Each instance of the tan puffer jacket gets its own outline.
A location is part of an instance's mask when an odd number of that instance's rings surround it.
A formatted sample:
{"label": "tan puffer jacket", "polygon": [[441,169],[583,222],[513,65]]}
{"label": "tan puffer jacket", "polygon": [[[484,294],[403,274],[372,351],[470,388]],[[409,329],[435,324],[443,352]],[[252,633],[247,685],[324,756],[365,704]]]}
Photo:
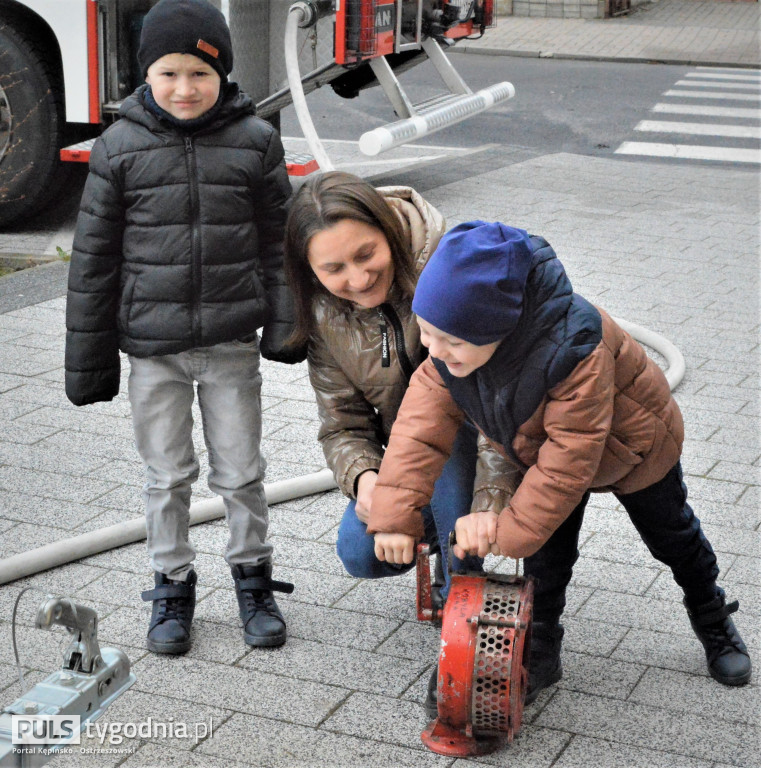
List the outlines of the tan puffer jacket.
{"label": "tan puffer jacket", "polygon": [[[322,292],[314,301],[315,331],[310,340],[308,361],[310,380],[315,392],[321,424],[318,435],[328,464],[341,490],[347,497],[356,498],[356,480],[363,471],[379,469],[390,432],[409,382],[400,362],[398,343],[389,313],[382,314],[381,309],[365,309]],[[379,190],[398,214],[410,243],[417,275],[434,251],[446,226],[440,213],[410,187],[387,187]],[[481,439],[472,510],[502,509],[517,483],[518,476],[507,461],[485,442]],[[420,342],[419,330],[411,309],[411,300],[403,296],[398,286],[394,284],[387,300],[403,331],[405,352],[414,370],[427,355]],[[382,367],[381,326],[384,322],[388,330],[390,367]]]}
{"label": "tan puffer jacket", "polygon": [[[501,511],[497,526],[497,542],[503,555],[526,558],[538,550],[574,509],[587,490],[629,493],[644,489],[663,478],[679,459],[683,440],[683,419],[662,371],[646,354],[643,348],[602,310],[602,340],[588,357],[581,361],[567,378],[549,390],[532,416],[519,426],[511,448],[526,468],[524,476],[509,504]],[[368,532],[396,532],[422,536],[421,507],[428,503],[441,462],[437,455],[451,445],[463,415],[429,357],[413,376],[374,493]]]}

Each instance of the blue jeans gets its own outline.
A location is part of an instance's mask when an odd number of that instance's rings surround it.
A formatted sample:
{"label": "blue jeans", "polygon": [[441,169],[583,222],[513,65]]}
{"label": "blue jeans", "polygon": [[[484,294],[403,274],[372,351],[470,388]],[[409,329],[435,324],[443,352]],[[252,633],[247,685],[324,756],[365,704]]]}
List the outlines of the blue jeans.
{"label": "blue jeans", "polygon": [[[642,539],[654,557],[671,568],[673,576],[691,605],[699,605],[711,601],[718,593],[716,582],[719,571],[714,551],[703,533],[700,522],[687,502],[687,490],[683,481],[681,464],[677,463],[663,479],[640,491],[628,494],[616,494]],[[534,620],[553,624],[559,620],[566,603],[566,588],[571,579],[573,566],[578,558],[578,538],[589,493],[585,493],[580,503],[546,543],[533,555],[524,559],[524,573],[535,578]]]}
{"label": "blue jeans", "polygon": [[266,540],[268,525],[268,508],[263,486],[266,464],[260,452],[261,428],[261,382],[258,340],[248,342],[230,342],[170,355],[141,358],[130,357],[129,394],[137,447],[146,469],[147,480],[144,489],[148,551],[153,569],[173,579],[185,579],[193,563],[195,551],[189,541],[188,530],[191,487],[200,472],[192,438],[193,419],[191,411],[196,383],[209,461],[208,487],[223,498],[230,533],[225,556],[229,565],[258,565],[270,559],[272,547]]}
{"label": "blue jeans", "polygon": [[[465,423],[459,432],[450,456],[434,486],[434,491],[430,504],[422,510],[425,532],[425,541],[430,544],[438,543],[443,563],[447,563],[449,533],[453,530],[457,518],[469,513],[472,500],[477,452],[477,431],[471,426]],[[398,575],[415,567],[415,561],[407,565],[391,564],[377,560],[374,551],[374,536],[367,534],[367,526],[356,516],[356,500],[351,500],[348,504],[339,527],[337,545],[337,553],[348,573],[355,577],[372,579]],[[463,562],[453,556],[453,570],[481,570],[483,562],[480,558],[468,556]],[[441,595],[446,596],[449,588],[449,573],[445,564],[446,583]]]}

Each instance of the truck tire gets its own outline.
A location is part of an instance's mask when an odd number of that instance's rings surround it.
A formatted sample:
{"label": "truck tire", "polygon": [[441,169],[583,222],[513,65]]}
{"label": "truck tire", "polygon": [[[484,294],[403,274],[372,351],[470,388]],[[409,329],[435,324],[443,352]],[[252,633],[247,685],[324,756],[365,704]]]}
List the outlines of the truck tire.
{"label": "truck tire", "polygon": [[60,74],[35,43],[23,26],[13,27],[7,22],[0,22],[0,226],[23,219],[42,210],[60,191],[67,170],[58,158],[65,131],[65,123],[62,100],[63,91]]}

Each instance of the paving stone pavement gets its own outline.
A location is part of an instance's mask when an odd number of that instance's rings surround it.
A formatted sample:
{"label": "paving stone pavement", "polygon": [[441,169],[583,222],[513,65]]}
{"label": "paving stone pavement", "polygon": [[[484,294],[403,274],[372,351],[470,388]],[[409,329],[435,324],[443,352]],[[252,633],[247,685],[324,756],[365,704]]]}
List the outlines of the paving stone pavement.
{"label": "paving stone pavement", "polygon": [[[187,739],[126,740],[129,754],[58,756],[53,765],[202,768],[232,766],[328,768],[507,765],[566,768],[592,764],[622,768],[750,768],[761,765],[761,696],[757,682],[733,691],[711,681],[671,577],[645,550],[623,512],[605,494],[593,498],[582,531],[581,555],[569,593],[563,679],[527,710],[524,727],[513,744],[480,758],[452,759],[428,753],[418,735],[427,722],[420,704],[439,641],[434,629],[415,620],[413,576],[369,583],[345,575],[332,547],[345,501],[336,490],[275,505],[270,516],[277,577],[295,582],[294,595],[280,599],[291,630],[287,646],[274,650],[248,649],[242,641],[229,574],[222,556],[227,531],[221,520],[195,527],[190,533],[198,550],[199,594],[194,647],[185,658],[160,658],[145,651],[144,636],[149,610],[138,594],[151,583],[143,542],[99,554],[0,587],[0,688],[7,704],[20,693],[11,648],[11,611],[22,587],[17,638],[28,687],[59,665],[63,636],[32,628],[34,610],[45,591],[68,595],[99,611],[101,644],[122,648],[130,657],[138,682],[104,714],[103,723],[143,722],[149,717],[189,723],[213,721],[213,735],[197,744]],[[758,303],[759,206],[756,174],[724,167],[646,163],[558,154],[509,163],[496,157],[453,182],[435,184],[436,164],[405,170],[397,180],[419,186],[452,224],[475,217],[500,219],[544,235],[555,247],[578,291],[615,314],[663,333],[686,354],[687,374],[675,392],[686,419],[685,471],[693,503],[718,554],[722,585],[742,602],[737,621],[759,670],[761,600]],[[114,402],[76,410],[63,394],[64,295],[21,306],[0,294],[0,522],[2,557],[141,515],[141,467],[132,443],[126,387]],[[269,460],[268,481],[319,470],[323,461],[316,443],[317,415],[304,364],[292,367],[264,362],[264,450]],[[505,572],[512,564],[492,557],[488,566]],[[195,441],[205,470],[205,449],[199,432]],[[210,496],[200,480],[193,499]],[[0,281],[6,287],[21,279],[20,273]]]}
{"label": "paving stone pavement", "polygon": [[496,29],[490,29],[483,38],[458,44],[453,51],[599,60],[638,61],[758,67],[761,63],[761,7],[757,2],[702,0],[659,0],[640,2],[633,1],[631,14],[609,19],[562,19],[554,18],[500,17]]}
{"label": "paving stone pavement", "polygon": [[[361,768],[460,768],[513,765],[529,768],[758,768],[761,764],[761,697],[757,680],[742,689],[727,689],[710,680],[671,576],[645,550],[624,513],[606,495],[595,496],[588,510],[565,618],[564,678],[526,710],[523,729],[515,742],[490,755],[468,759],[443,758],[426,751],[418,737],[426,721],[421,703],[438,645],[436,630],[415,620],[412,575],[373,583],[345,575],[333,549],[344,500],[333,491],[272,506],[271,529],[277,577],[295,582],[294,595],[281,598],[291,637],[283,649],[249,649],[243,642],[229,573],[222,557],[227,528],[221,520],[192,528],[200,580],[193,649],[185,658],[154,657],[143,646],[149,611],[138,595],[152,583],[143,542],[108,551],[0,587],[0,692],[7,705],[21,692],[12,647],[11,613],[20,593],[17,639],[27,689],[59,665],[66,636],[32,628],[34,613],[45,592],[68,595],[99,611],[101,644],[122,648],[130,657],[138,682],[98,721],[105,724],[163,721],[213,724],[213,734],[199,742],[183,738],[125,739],[122,753],[58,756],[50,765],[143,768]],[[722,584],[742,605],[735,619],[749,646],[756,669],[761,669],[761,536],[759,404],[759,176],[747,169],[555,155],[527,159],[513,148],[391,169],[374,182],[412,184],[443,211],[451,225],[472,218],[499,219],[543,235],[554,245],[577,290],[615,315],[663,333],[683,351],[687,373],[675,392],[687,421],[684,465],[691,499],[718,554]],[[62,393],[66,263],[60,262],[0,278],[0,558],[141,515],[142,469],[133,445],[125,383],[116,401],[76,410]],[[505,19],[480,45],[509,52],[594,57],[656,58],[659,44],[665,60],[758,65],[758,3],[659,0],[624,20]],[[264,362],[264,447],[269,482],[313,471],[324,465],[316,440],[317,414],[305,367]],[[0,234],[0,252],[54,253],[66,212],[46,230],[26,239],[23,232]],[[194,435],[205,478],[206,450],[199,430]],[[507,573],[514,564],[490,557],[488,567]],[[193,501],[211,496],[201,479]],[[629,30],[627,46],[617,37],[622,26]],[[701,26],[714,30],[709,48]]]}

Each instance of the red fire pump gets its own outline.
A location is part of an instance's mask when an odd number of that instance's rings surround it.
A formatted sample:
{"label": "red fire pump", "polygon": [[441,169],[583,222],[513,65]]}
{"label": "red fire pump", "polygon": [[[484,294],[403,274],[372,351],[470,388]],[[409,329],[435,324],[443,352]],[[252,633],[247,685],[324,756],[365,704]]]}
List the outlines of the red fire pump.
{"label": "red fire pump", "polygon": [[[449,756],[465,756],[489,753],[499,747],[501,734],[511,742],[520,729],[528,679],[527,664],[529,656],[533,597],[533,581],[517,575],[509,576],[491,573],[452,573],[450,564],[451,583],[443,615],[432,604],[429,546],[420,543],[417,554],[417,611],[419,620],[442,621],[437,690],[438,716],[421,734],[422,741],[433,752]],[[454,541],[450,538],[450,554]]]}

